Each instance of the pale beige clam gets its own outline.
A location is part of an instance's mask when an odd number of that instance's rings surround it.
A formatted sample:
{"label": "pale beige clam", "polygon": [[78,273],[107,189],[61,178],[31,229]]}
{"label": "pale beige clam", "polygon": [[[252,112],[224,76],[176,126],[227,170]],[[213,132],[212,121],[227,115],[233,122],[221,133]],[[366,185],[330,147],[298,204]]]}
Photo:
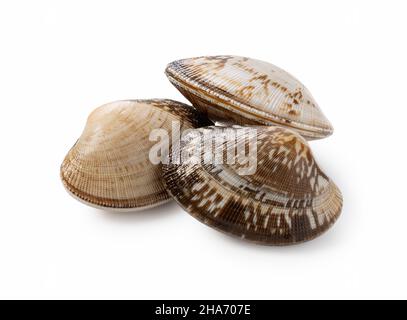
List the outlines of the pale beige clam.
{"label": "pale beige clam", "polygon": [[181,130],[197,127],[201,125],[201,118],[193,107],[176,101],[168,100],[152,99],[154,100],[132,100],[111,102],[96,109],[89,116],[83,133],[65,157],[60,170],[61,179],[68,192],[76,198],[89,205],[101,208],[123,211],[131,211],[150,207],[158,205],[169,200],[170,196],[164,186],[161,171],[161,164],[153,164],[149,158],[149,151],[156,142],[150,140],[149,136],[153,129],[164,129],[171,134],[173,123],[179,123]]}
{"label": "pale beige clam", "polygon": [[[220,231],[254,242],[267,245],[289,245],[313,239],[327,230],[339,217],[342,207],[342,195],[335,183],[325,174],[317,164],[306,140],[294,131],[276,126],[252,127],[255,146],[252,151],[247,153],[255,165],[250,172],[241,172],[245,167],[250,168],[250,158],[246,164],[238,159],[238,152],[232,149],[241,144],[250,151],[250,137],[240,127],[208,127],[194,130],[188,134],[179,148],[184,161],[177,163],[171,162],[163,165],[165,182],[170,192],[176,200],[187,212],[200,221]],[[233,134],[211,149],[213,155],[222,155],[217,161],[206,161],[204,157],[208,151],[205,146],[209,139],[218,138],[228,130]],[[230,140],[231,136],[236,138]]]}
{"label": "pale beige clam", "polygon": [[298,80],[287,72],[267,62],[249,58],[236,56],[207,56],[178,60],[169,64],[166,69],[166,75],[174,86],[195,106],[202,112],[207,114],[212,120],[245,125],[250,124],[273,125],[280,125],[297,131],[308,140],[324,138],[332,134],[333,127],[323,113],[307,88]]}

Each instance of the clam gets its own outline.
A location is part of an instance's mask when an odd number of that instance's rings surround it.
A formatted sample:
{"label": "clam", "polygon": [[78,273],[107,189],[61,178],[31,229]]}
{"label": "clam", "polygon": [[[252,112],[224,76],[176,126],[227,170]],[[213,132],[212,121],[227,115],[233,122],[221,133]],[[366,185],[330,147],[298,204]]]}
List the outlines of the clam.
{"label": "clam", "polygon": [[85,129],[80,137],[65,157],[60,169],[60,176],[64,185],[69,193],[79,200],[89,205],[101,208],[109,208],[113,210],[133,211],[158,205],[169,200],[170,196],[164,186],[161,173],[161,164],[153,164],[150,160],[149,155],[150,149],[157,143],[150,140],[150,135],[153,129],[164,129],[170,133],[174,123],[178,123],[181,131],[190,128],[198,127],[204,122],[193,107],[176,101],[154,99],[156,100],[137,100],[119,101],[106,104],[93,111],[88,118]]}
{"label": "clam", "polygon": [[[205,224],[225,233],[258,243],[268,245],[284,245],[293,244],[313,239],[328,229],[336,220],[340,214],[342,206],[342,195],[335,183],[322,171],[316,162],[306,140],[294,131],[279,126],[256,126],[250,127],[254,147],[250,152],[250,135],[237,125],[233,127],[209,127],[196,129],[189,133],[177,148],[182,155],[183,160],[176,164],[170,161],[163,165],[163,174],[166,185],[174,198],[187,212]],[[209,150],[206,146],[213,144],[210,140],[223,136],[229,136],[213,146],[211,161],[205,161]],[[245,162],[239,158],[239,145],[241,150],[249,151]],[[252,172],[241,172],[246,168]],[[220,161],[214,161],[217,155]],[[250,168],[250,163],[254,164],[254,168]]]}
{"label": "clam", "polygon": [[309,140],[323,138],[332,134],[333,128],[306,87],[298,80],[285,71],[267,62],[239,56],[211,56],[178,60],[169,64],[166,69],[166,75],[174,86],[195,106],[208,115],[212,120],[237,124],[280,125],[296,131]]}

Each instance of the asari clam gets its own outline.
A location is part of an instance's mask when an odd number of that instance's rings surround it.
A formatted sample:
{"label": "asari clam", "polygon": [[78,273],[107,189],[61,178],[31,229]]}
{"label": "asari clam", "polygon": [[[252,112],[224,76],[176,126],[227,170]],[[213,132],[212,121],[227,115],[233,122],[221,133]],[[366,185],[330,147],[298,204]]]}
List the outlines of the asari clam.
{"label": "asari clam", "polygon": [[156,100],[133,100],[112,102],[102,106],[93,111],[88,118],[86,126],[81,136],[65,157],[60,169],[60,175],[63,183],[69,193],[79,200],[89,205],[101,208],[123,211],[132,211],[138,209],[143,209],[158,205],[169,200],[170,196],[164,186],[161,171],[161,164],[155,166],[149,159],[149,151],[156,142],[150,141],[149,136],[152,130],[161,128],[171,132],[173,123],[179,123],[180,130],[197,127],[205,123],[193,107],[176,101],[154,99]]}
{"label": "asari clam", "polygon": [[[231,150],[241,143],[247,150],[248,136],[236,126],[232,128],[222,127],[209,127],[193,130],[178,147],[184,158],[183,162],[163,164],[165,182],[171,194],[186,211],[200,221],[220,231],[265,245],[288,245],[313,239],[329,228],[336,220],[340,214],[342,206],[342,194],[335,184],[320,168],[316,162],[306,140],[294,131],[276,126],[258,126],[252,128],[255,132],[257,151],[249,156],[257,158],[257,168],[253,174],[242,175],[239,171],[247,164],[238,161],[238,152]],[[223,156],[219,161],[204,161],[207,140],[223,134],[227,130],[235,130],[235,144],[228,143],[226,139],[211,150],[213,154],[221,152]],[[230,159],[235,161],[225,161],[227,155],[232,155]]]}
{"label": "asari clam", "polygon": [[249,124],[272,125],[280,125],[295,130],[308,140],[324,138],[332,134],[333,128],[306,87],[298,80],[285,71],[267,62],[239,56],[210,56],[177,60],[168,65],[165,72],[172,84],[196,107],[214,121],[226,122],[245,125]]}

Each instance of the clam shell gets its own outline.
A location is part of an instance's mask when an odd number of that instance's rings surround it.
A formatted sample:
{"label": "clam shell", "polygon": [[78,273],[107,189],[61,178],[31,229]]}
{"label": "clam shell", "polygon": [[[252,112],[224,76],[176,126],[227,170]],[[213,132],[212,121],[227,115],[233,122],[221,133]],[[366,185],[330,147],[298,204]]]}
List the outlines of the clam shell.
{"label": "clam shell", "polygon": [[108,208],[113,210],[128,211],[147,208],[158,205],[169,200],[170,196],[164,186],[161,173],[161,164],[155,165],[149,160],[149,152],[152,146],[158,142],[149,140],[150,132],[154,129],[163,128],[171,134],[172,122],[179,121],[181,130],[200,126],[202,119],[194,108],[176,101],[154,99],[156,100],[133,100],[112,102],[95,109],[89,116],[83,133],[66,156],[61,166],[60,176],[64,185],[69,193],[79,200],[89,205],[100,208]]}
{"label": "clam shell", "polygon": [[293,129],[309,140],[323,138],[332,134],[333,128],[310,93],[301,82],[285,71],[267,62],[244,57],[232,56],[211,56],[178,60],[169,64],[166,69],[166,75],[174,86],[195,106],[207,114],[213,121],[228,121],[239,124],[281,125]]}
{"label": "clam shell", "polygon": [[203,154],[208,151],[204,147],[210,137],[207,132],[218,137],[228,130],[234,130],[236,145],[242,143],[247,150],[249,142],[245,134],[241,133],[241,128],[211,127],[194,130],[194,135],[189,134],[184,142],[180,146],[180,151],[184,156],[184,161],[178,164],[170,163],[163,165],[164,177],[167,187],[175,199],[187,212],[200,221],[220,231],[265,245],[288,245],[313,239],[329,228],[336,220],[340,214],[342,206],[342,194],[334,183],[320,168],[316,163],[306,140],[293,131],[280,127],[253,127],[257,141],[256,161],[258,169],[251,174],[243,175],[238,171],[244,166],[238,159],[235,151],[234,161],[225,163],[226,156],[233,147],[228,143],[222,143],[212,150],[222,150],[223,160],[217,163],[201,161],[196,161],[196,152]]}

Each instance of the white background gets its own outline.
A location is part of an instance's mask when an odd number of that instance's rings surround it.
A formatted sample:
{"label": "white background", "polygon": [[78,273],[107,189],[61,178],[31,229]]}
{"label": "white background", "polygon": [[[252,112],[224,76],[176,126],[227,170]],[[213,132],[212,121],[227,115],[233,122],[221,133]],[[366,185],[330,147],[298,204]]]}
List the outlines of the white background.
{"label": "white background", "polygon": [[[203,1],[173,1],[2,1],[0,5],[0,135],[1,139],[0,214],[0,298],[222,298],[261,299],[284,298],[407,298],[406,124],[407,110],[407,3],[403,1]],[[314,241],[290,247],[264,247],[233,239],[209,228],[192,218],[174,203],[140,213],[112,214],[87,207],[71,198],[59,182],[59,166],[66,153],[81,133],[88,115],[95,107],[113,100],[132,98],[170,98],[185,101],[163,74],[166,63],[181,58],[214,54],[233,54],[247,56],[271,62],[292,73],[308,87],[335,128],[334,136],[311,143],[316,159],[343,191],[344,205],[342,216],[330,231]]]}

